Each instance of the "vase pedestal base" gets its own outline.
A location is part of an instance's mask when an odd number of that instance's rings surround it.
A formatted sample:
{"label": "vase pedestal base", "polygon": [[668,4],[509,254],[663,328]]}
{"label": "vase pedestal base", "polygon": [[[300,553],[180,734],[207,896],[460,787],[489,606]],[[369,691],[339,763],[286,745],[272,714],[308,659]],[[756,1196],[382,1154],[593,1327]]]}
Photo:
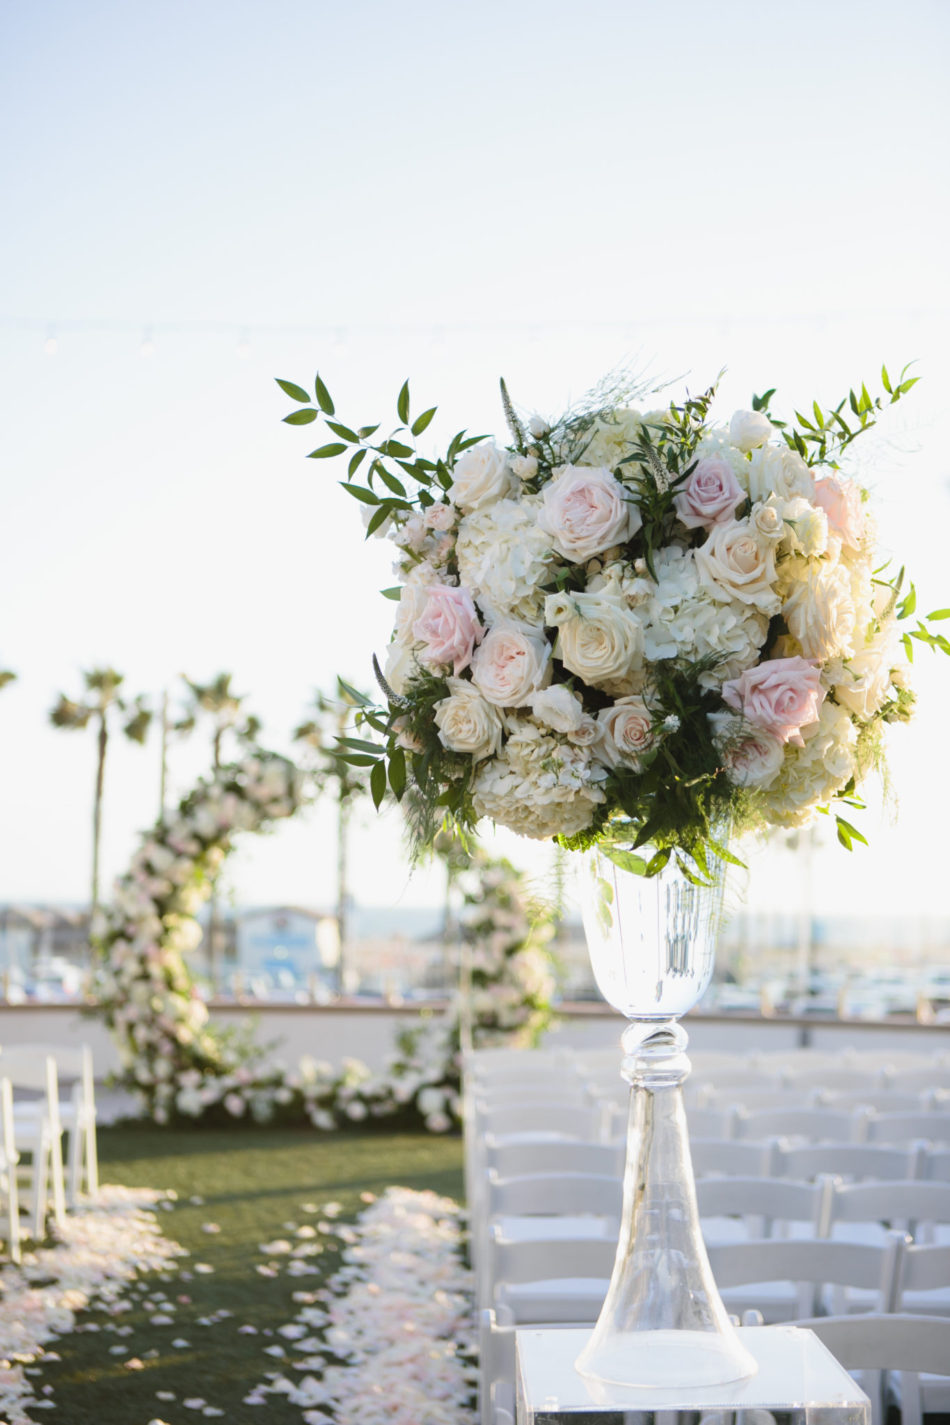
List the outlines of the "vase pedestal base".
{"label": "vase pedestal base", "polygon": [[724,1336],[717,1333],[694,1330],[657,1329],[618,1333],[600,1344],[592,1337],[576,1362],[576,1370],[590,1381],[643,1389],[676,1387],[688,1380],[695,1386],[717,1386],[741,1381],[755,1374],[759,1368],[755,1358],[739,1339],[736,1331]]}

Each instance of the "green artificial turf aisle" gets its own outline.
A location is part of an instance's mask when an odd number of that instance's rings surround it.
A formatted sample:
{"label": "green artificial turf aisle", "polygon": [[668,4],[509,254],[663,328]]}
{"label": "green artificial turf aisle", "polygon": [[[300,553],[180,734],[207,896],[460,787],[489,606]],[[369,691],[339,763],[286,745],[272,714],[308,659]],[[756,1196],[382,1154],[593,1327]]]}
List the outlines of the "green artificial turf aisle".
{"label": "green artificial turf aisle", "polygon": [[[255,1421],[265,1425],[300,1425],[302,1411],[273,1395],[262,1405],[245,1405],[242,1398],[281,1362],[264,1348],[291,1344],[272,1332],[295,1315],[294,1290],[314,1291],[339,1264],[339,1243],[320,1229],[326,1204],[341,1204],[337,1221],[353,1219],[363,1206],[360,1193],[380,1193],[391,1184],[461,1198],[461,1139],[416,1133],[350,1132],[338,1135],[238,1126],[222,1129],[175,1131],[139,1127],[104,1129],[98,1134],[102,1182],[170,1189],[179,1194],[174,1209],[157,1214],[163,1232],[189,1250],[174,1275],[153,1276],[131,1287],[125,1297],[132,1309],[115,1316],[90,1312],[79,1321],[100,1326],[98,1331],[81,1330],[55,1344],[62,1362],[47,1364],[39,1383],[53,1385],[57,1411],[49,1415],[67,1425],[144,1425],[155,1418],[177,1425],[204,1419],[202,1408],[185,1407],[184,1400],[199,1398],[222,1411],[226,1422]],[[322,1246],[319,1256],[302,1259],[319,1265],[320,1275],[288,1275],[288,1254],[261,1252],[261,1245],[282,1240],[298,1247],[302,1241]],[[159,1398],[156,1392],[174,1392],[175,1401]],[[255,1326],[258,1335],[238,1330]]]}

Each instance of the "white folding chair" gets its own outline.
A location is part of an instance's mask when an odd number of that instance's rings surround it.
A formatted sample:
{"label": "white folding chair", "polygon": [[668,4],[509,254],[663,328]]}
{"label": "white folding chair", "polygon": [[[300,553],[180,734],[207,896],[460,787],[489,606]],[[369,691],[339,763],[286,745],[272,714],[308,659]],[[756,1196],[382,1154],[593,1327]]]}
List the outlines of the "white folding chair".
{"label": "white folding chair", "polygon": [[883,1246],[830,1241],[822,1238],[785,1240],[775,1238],[710,1246],[707,1253],[726,1309],[737,1314],[756,1307],[769,1324],[820,1314],[823,1289],[827,1286],[865,1287],[875,1292],[875,1310],[887,1310],[895,1288],[900,1252],[905,1240],[903,1234],[893,1233]]}
{"label": "white folding chair", "polygon": [[872,1403],[872,1425],[882,1425],[887,1401],[887,1392],[881,1390],[881,1372],[886,1371],[901,1413],[901,1425],[922,1425],[922,1415],[950,1412],[950,1324],[948,1318],[900,1314],[865,1313],[860,1315],[816,1317],[799,1321],[798,1325],[813,1331],[847,1371],[862,1373],[861,1385],[870,1396]]}
{"label": "white folding chair", "polygon": [[[0,1057],[3,1076],[9,1080],[13,1094],[13,1125],[19,1159],[18,1174],[29,1181],[28,1233],[35,1238],[41,1238],[45,1233],[50,1189],[54,1219],[59,1227],[65,1220],[65,1193],[58,1081],[55,1060],[50,1054],[37,1054],[27,1048],[15,1047],[4,1051]],[[30,1154],[29,1165],[24,1162],[24,1154]]]}
{"label": "white folding chair", "polygon": [[13,1115],[12,1087],[8,1078],[0,1078],[0,1192],[6,1204],[7,1227],[5,1235],[11,1260],[18,1264],[21,1259],[21,1234],[18,1183],[18,1154],[16,1148]]}
{"label": "white folding chair", "polygon": [[[98,1168],[93,1056],[89,1046],[60,1046],[40,1042],[17,1045],[15,1052],[54,1057],[60,1087],[59,1110],[60,1125],[67,1138],[66,1171],[66,1199],[69,1206],[74,1206],[83,1192],[93,1197],[98,1191]],[[0,1071],[5,1057],[0,1054]]]}

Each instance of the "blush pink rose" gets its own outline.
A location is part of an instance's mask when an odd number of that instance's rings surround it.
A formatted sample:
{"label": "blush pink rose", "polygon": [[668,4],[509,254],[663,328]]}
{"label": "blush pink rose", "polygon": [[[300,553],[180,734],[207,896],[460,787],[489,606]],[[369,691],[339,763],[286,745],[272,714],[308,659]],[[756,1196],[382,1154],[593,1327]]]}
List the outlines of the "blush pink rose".
{"label": "blush pink rose", "polygon": [[699,461],[683,486],[674,498],[674,505],[681,523],[690,529],[701,527],[708,528],[712,525],[730,521],[738,507],[747,498],[729,462],[722,456],[713,454]]}
{"label": "blush pink rose", "polygon": [[425,591],[425,602],[422,612],[413,625],[413,635],[425,647],[420,657],[431,666],[451,666],[455,677],[471,663],[475,645],[481,642],[484,635],[472,597],[466,589],[444,584],[430,584]]}
{"label": "blush pink rose", "polygon": [[841,540],[843,544],[853,549],[860,549],[864,537],[866,522],[860,488],[855,481],[846,477],[832,474],[815,482],[813,503],[825,511],[830,528]]}
{"label": "blush pink rose", "polygon": [[739,677],[723,683],[722,696],[727,704],[742,714],[749,723],[764,729],[784,743],[805,746],[799,730],[817,721],[825,693],[820,684],[818,665],[815,661],[796,656],[771,660],[744,671]]}
{"label": "blush pink rose", "polygon": [[485,701],[500,707],[523,707],[529,704],[536,693],[551,683],[550,647],[543,636],[534,635],[513,627],[497,626],[490,630],[473,660],[472,679]]}
{"label": "blush pink rose", "polygon": [[626,490],[606,468],[567,465],[544,488],[539,524],[551,537],[554,548],[562,557],[574,563],[582,563],[613,546],[625,543],[640,527],[642,521],[639,510]]}

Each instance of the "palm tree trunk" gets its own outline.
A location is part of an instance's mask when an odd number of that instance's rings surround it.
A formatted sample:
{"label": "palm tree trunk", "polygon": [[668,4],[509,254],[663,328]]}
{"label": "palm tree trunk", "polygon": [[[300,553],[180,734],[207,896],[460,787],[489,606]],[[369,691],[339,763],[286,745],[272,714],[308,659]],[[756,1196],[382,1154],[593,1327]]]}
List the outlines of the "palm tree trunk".
{"label": "palm tree trunk", "polygon": [[104,775],[108,738],[108,731],[105,712],[100,712],[97,742],[97,764],[93,816],[93,837],[91,899],[91,918],[94,918],[99,905],[99,885],[102,807],[104,788]]}
{"label": "palm tree trunk", "polygon": [[[219,944],[218,878],[216,874],[212,879],[209,903],[208,934],[208,964],[212,995],[219,991]],[[216,727],[213,739],[213,770],[216,778],[221,768],[221,756],[222,728]]]}
{"label": "palm tree trunk", "polygon": [[162,701],[160,728],[160,821],[164,821],[167,795],[168,747],[168,694],[167,689],[163,692]]}
{"label": "palm tree trunk", "polygon": [[336,914],[339,950],[338,971],[340,992],[344,993],[346,989],[346,954],[348,878],[348,830],[349,806],[341,785],[338,806],[337,878],[336,899]]}

